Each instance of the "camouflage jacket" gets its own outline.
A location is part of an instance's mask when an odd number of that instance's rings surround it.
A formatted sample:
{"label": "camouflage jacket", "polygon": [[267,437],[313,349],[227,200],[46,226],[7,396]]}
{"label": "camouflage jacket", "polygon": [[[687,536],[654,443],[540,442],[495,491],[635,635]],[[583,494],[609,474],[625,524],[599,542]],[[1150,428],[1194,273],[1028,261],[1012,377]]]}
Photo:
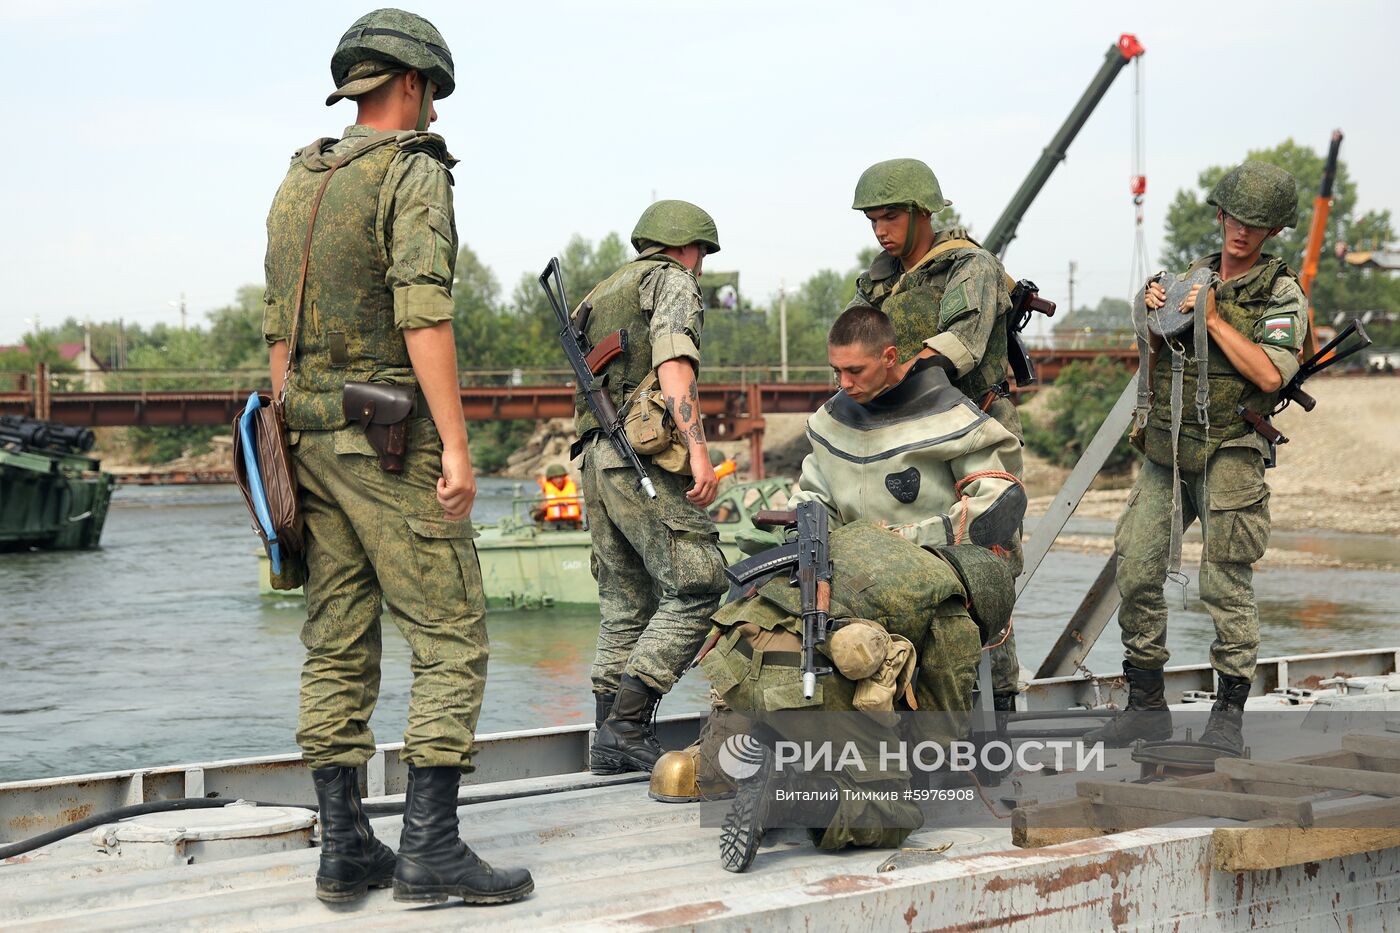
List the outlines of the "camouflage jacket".
{"label": "camouflage jacket", "polygon": [[[852,304],[870,304],[885,311],[893,323],[901,359],[907,359],[926,347],[952,360],[958,374],[954,384],[972,399],[980,401],[988,389],[1005,381],[1008,364],[1005,316],[1011,305],[1004,269],[997,258],[979,246],[954,248],[905,273],[899,259],[885,252],[877,256],[870,269],[859,277]],[[949,228],[935,233],[934,248],[951,239],[971,239],[962,228]]]}
{"label": "camouflage jacket", "polygon": [[338,429],[346,424],[341,408],[341,390],[347,380],[408,384],[415,381],[401,329],[430,326],[453,316],[451,292],[457,245],[449,169],[454,162],[439,135],[413,132],[379,133],[368,126],[353,125],[341,140],[319,139],[296,153],[268,214],[264,337],[269,344],[290,339],[310,209],[327,170],[344,156],[351,156],[331,179],[319,207],[310,254],[297,341],[295,369],[287,388],[286,421],[290,429]]}
{"label": "camouflage jacket", "polygon": [[[594,288],[587,299],[593,307],[588,326],[588,338],[596,343],[617,329],[628,330],[628,349],[602,371],[615,407],[620,409],[624,400],[648,373],[671,359],[689,359],[699,374],[701,334],[704,321],[704,309],[698,283],[693,274],[676,261],[662,254],[627,263]],[[576,399],[576,429],[580,436],[599,426],[580,394]],[[618,457],[609,445],[599,445],[599,457],[611,463],[610,457]]]}
{"label": "camouflage jacket", "polygon": [[[1298,352],[1303,342],[1307,324],[1307,302],[1294,274],[1281,259],[1264,253],[1251,269],[1220,284],[1216,290],[1216,310],[1229,325],[1261,347],[1286,383],[1299,370]],[[1263,416],[1271,412],[1277,400],[1277,393],[1267,393],[1240,375],[1214,341],[1209,342],[1207,426],[1198,423],[1193,400],[1196,393],[1197,369],[1188,361],[1183,374],[1183,416],[1178,459],[1186,469],[1200,466],[1220,444],[1255,446],[1267,455],[1267,445],[1236,412],[1241,405]],[[1170,466],[1171,382],[1170,353],[1162,351],[1152,369],[1153,400],[1148,423],[1146,454],[1161,465]],[[1194,263],[1181,277],[1185,278],[1200,268],[1220,271],[1221,253],[1212,253]]]}

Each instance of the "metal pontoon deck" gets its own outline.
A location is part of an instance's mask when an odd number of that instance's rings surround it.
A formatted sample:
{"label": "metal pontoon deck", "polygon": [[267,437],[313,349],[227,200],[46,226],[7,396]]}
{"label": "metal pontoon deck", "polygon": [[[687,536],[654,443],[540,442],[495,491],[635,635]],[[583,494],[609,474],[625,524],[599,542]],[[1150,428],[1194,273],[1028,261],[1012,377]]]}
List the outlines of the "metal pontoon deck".
{"label": "metal pontoon deck", "polygon": [[[983,828],[927,828],[910,837],[904,850],[817,852],[799,833],[782,833],[745,875],[728,874],[719,865],[716,829],[702,827],[697,805],[661,804],[648,799],[639,775],[596,777],[579,770],[586,759],[587,728],[577,727],[481,737],[476,771],[462,789],[462,834],[490,862],[529,866],[538,886],[529,899],[501,907],[419,906],[396,903],[388,891],[375,891],[351,908],[329,909],[312,895],[318,852],[313,848],[164,866],[104,853],[85,833],[0,865],[0,928],[7,930],[268,930],[336,925],[348,929],[435,929],[487,924],[493,929],[810,929],[833,930],[1268,928],[1400,929],[1400,848],[1383,849],[1266,871],[1222,872],[1211,868],[1212,827],[1155,827],[1034,849],[1014,848],[1010,818]],[[311,784],[295,755],[0,784],[0,832],[8,842],[132,801],[205,795],[310,803]],[[1400,710],[1395,649],[1264,661],[1259,682],[1271,691],[1250,701],[1252,709],[1322,705]],[[1025,696],[1030,708],[1068,708],[1081,696],[1114,697],[1113,679],[1057,678],[1032,683]],[[385,745],[365,771],[371,800],[402,794],[405,774],[394,745]],[[662,720],[663,741],[677,747],[696,733],[697,716]],[[397,843],[401,817],[375,818],[376,833],[390,845]],[[1170,674],[1177,691],[1196,689],[1203,672],[1189,667]]]}

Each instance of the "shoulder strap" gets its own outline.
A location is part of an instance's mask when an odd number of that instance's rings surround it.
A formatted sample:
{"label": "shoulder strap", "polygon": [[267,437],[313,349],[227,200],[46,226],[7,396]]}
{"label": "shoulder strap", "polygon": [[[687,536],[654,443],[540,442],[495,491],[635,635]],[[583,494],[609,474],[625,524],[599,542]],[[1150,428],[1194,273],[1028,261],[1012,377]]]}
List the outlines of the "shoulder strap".
{"label": "shoulder strap", "polygon": [[398,131],[385,131],[371,136],[345,153],[330,166],[313,199],[304,242],[302,260],[300,266],[286,366],[278,401],[284,403],[288,384],[295,367],[296,351],[310,254],[319,207],[332,177],[339,168],[368,151],[397,138]]}
{"label": "shoulder strap", "polygon": [[[942,256],[956,249],[971,248],[980,248],[978,244],[967,238],[951,237],[935,245],[912,267],[904,273],[891,291],[891,295],[899,293],[902,289],[908,275],[919,269],[932,263]],[[1006,284],[1009,291],[1015,288],[1016,282],[1009,274],[1004,273]]]}

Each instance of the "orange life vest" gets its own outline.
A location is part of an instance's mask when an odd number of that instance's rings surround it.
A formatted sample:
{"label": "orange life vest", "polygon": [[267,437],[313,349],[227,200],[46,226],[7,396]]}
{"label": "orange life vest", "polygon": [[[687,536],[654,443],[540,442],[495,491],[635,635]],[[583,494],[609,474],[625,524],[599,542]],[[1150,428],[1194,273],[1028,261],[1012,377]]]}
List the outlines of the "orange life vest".
{"label": "orange life vest", "polygon": [[565,477],[565,484],[561,489],[542,476],[538,481],[545,498],[545,521],[581,521],[581,510],[576,486],[572,477]]}

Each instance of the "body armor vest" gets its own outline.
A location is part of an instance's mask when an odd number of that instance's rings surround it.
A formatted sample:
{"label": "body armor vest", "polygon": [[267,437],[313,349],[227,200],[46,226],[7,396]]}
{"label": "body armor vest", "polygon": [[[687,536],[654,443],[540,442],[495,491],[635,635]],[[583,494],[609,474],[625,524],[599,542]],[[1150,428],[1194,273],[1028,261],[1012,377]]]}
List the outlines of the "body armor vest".
{"label": "body armor vest", "polygon": [[[619,329],[627,332],[627,348],[597,374],[603,380],[620,419],[624,417],[623,403],[652,370],[652,347],[650,339],[650,323],[641,308],[640,291],[643,280],[651,271],[668,264],[684,267],[665,256],[633,260],[620,268],[596,287],[589,297],[592,307],[585,334],[591,344],[595,344]],[[601,427],[580,390],[576,395],[576,431],[580,437]]]}
{"label": "body armor vest", "polygon": [[[393,139],[368,148],[338,169],[327,188],[319,208],[311,248],[297,341],[295,370],[288,385],[285,412],[287,425],[290,430],[324,430],[345,427],[341,396],[346,381],[367,381],[411,385],[415,380],[403,335],[395,325],[393,293],[385,284],[389,261],[377,238],[379,191],[400,147]],[[275,198],[268,219],[269,250],[268,301],[286,308],[289,324],[295,308],[297,285],[311,207],[324,174],[340,155],[329,151],[335,140],[323,140],[299,152]]]}
{"label": "body armor vest", "polygon": [[[941,331],[940,309],[955,263],[968,255],[971,249],[965,247],[953,249],[921,267],[910,271],[903,276],[874,283],[870,295],[872,302],[887,314],[895,328],[900,358],[906,359],[920,351],[924,340]],[[1005,304],[999,307],[980,363],[965,374],[953,381],[953,385],[979,405],[989,389],[1006,381],[1009,363],[1005,317],[1010,308],[1009,295]],[[972,240],[964,229],[951,228],[937,232],[933,246],[952,238]],[[996,265],[1004,278],[1005,274],[998,260]],[[888,255],[877,256],[877,264]]]}

